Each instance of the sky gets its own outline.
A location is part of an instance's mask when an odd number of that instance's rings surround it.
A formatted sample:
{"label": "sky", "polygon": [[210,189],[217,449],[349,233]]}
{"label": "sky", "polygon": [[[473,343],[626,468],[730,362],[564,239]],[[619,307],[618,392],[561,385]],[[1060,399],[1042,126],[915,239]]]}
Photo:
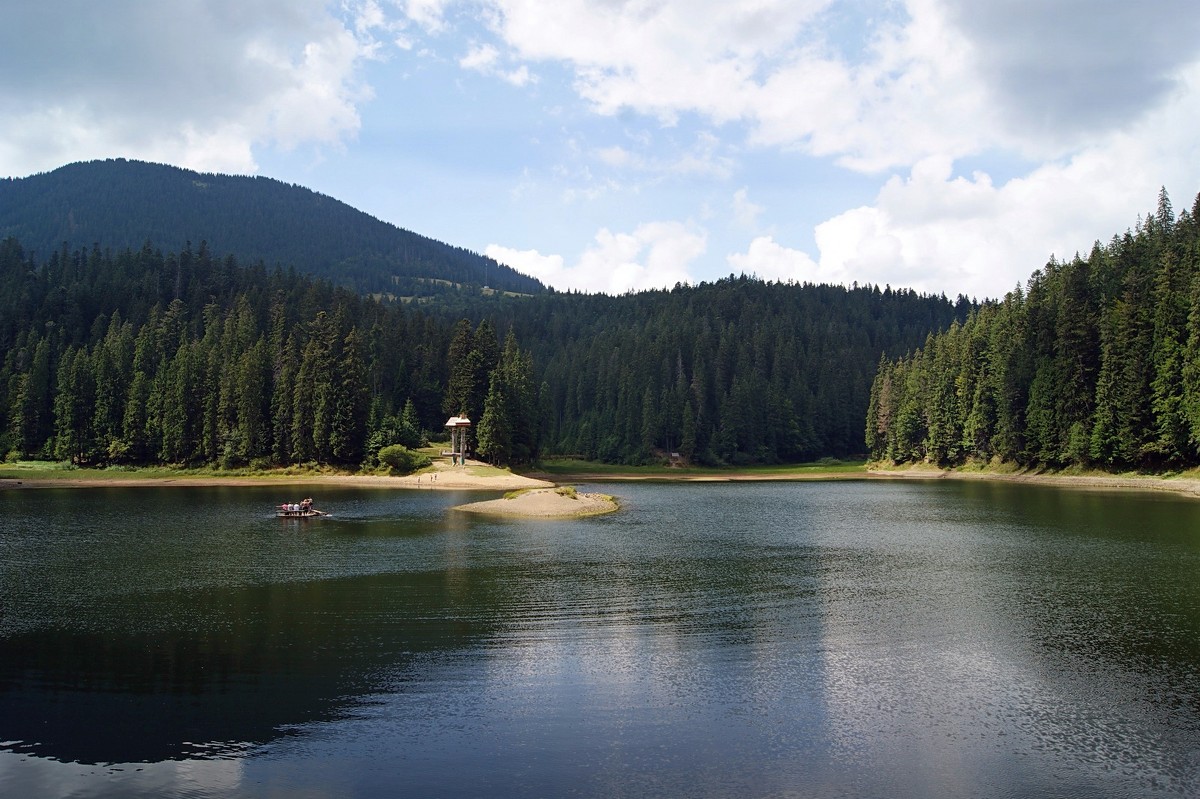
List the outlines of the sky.
{"label": "sky", "polygon": [[493,257],[558,289],[616,294],[747,274],[773,281],[884,285],[979,299],[1004,296],[1052,258],[1068,259],[1137,225],[1166,188],[1177,211],[1192,207],[1200,185],[1200,4],[1190,0],[509,0],[9,0],[0,32],[0,176],[23,177],[77,161],[124,157],[219,173],[260,175],[311,188],[401,227]]}

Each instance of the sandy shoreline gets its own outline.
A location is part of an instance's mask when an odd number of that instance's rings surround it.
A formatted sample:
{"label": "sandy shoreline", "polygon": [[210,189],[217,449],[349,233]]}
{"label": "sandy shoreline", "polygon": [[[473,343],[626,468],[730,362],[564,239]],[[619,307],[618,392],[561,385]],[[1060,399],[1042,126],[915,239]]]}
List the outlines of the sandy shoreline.
{"label": "sandy shoreline", "polygon": [[43,478],[31,477],[0,478],[0,489],[131,487],[339,486],[408,489],[513,491],[523,489],[554,488],[556,483],[569,484],[600,482],[780,482],[846,480],[919,480],[942,479],[998,481],[1051,485],[1077,489],[1166,491],[1200,498],[1200,479],[1128,475],[1066,475],[925,469],[873,469],[855,472],[775,473],[738,472],[694,474],[583,473],[527,476],[491,469],[480,463],[471,463],[465,468],[437,460],[432,470],[416,475],[396,476],[374,475],[174,476],[139,477],[136,471],[127,476],[108,473],[101,477],[92,476]]}
{"label": "sandy shoreline", "polygon": [[268,476],[217,476],[139,477],[136,472],[130,472],[128,477],[118,474],[107,474],[102,477],[0,478],[0,489],[131,487],[204,487],[271,486],[325,486],[370,487],[405,489],[480,490],[510,491],[520,489],[553,487],[551,482],[492,469],[480,463],[469,463],[465,468],[436,461],[432,470],[418,474],[399,476],[375,475],[290,475]]}
{"label": "sandy shoreline", "polygon": [[977,480],[1049,485],[1078,489],[1156,491],[1166,491],[1200,498],[1200,479],[1144,476],[1098,475],[1066,475],[986,472],[943,470],[880,470],[868,471],[868,477],[884,479],[913,479],[917,480],[934,479]]}
{"label": "sandy shoreline", "polygon": [[619,506],[615,499],[605,494],[574,492],[564,493],[561,489],[545,488],[524,492],[512,497],[476,502],[458,506],[453,509],[466,512],[527,518],[577,518],[609,513],[618,510]]}
{"label": "sandy shoreline", "polygon": [[927,469],[872,469],[856,472],[779,473],[767,474],[736,472],[713,474],[646,475],[634,474],[581,473],[559,476],[563,481],[580,483],[633,481],[640,482],[778,482],[857,480],[922,480],[943,479],[1011,482],[1048,485],[1078,489],[1156,491],[1167,491],[1200,498],[1200,479],[1133,475],[1065,475],[976,471],[962,471],[928,468]]}

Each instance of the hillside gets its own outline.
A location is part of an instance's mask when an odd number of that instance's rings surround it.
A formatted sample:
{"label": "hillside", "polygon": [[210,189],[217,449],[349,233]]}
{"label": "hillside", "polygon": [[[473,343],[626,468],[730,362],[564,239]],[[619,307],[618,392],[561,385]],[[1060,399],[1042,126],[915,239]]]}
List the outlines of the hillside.
{"label": "hillside", "polygon": [[[497,332],[511,329],[530,352],[540,380],[539,432],[544,451],[615,462],[638,463],[653,461],[658,453],[677,452],[691,462],[711,465],[792,462],[859,455],[865,451],[862,421],[869,399],[870,385],[882,352],[892,357],[922,343],[930,333],[964,321],[973,306],[963,297],[953,304],[945,298],[889,288],[770,283],[732,276],[715,282],[617,297],[554,293],[531,299],[508,298],[461,308],[466,317],[486,319]],[[478,413],[488,386],[480,384],[476,401],[464,405]],[[442,307],[429,306],[430,314],[444,314]]]}
{"label": "hillside", "polygon": [[307,278],[196,251],[78,249],[33,260],[15,238],[0,240],[0,456],[115,464],[216,464],[227,466],[315,463],[372,464],[381,446],[419,443],[421,429],[440,434],[446,417],[463,413],[477,421],[477,452],[498,463],[527,463],[544,454],[582,455],[611,462],[648,463],[675,451],[690,462],[714,465],[789,462],[864,452],[862,418],[880,352],[894,358],[971,312],[971,304],[888,289],[770,284],[744,278],[621,297],[545,292],[537,296],[454,296],[456,303],[386,304]]}
{"label": "hillside", "polygon": [[921,460],[952,467],[967,462],[999,462],[1032,468],[1097,468],[1110,471],[1190,469],[1200,464],[1200,198],[1176,218],[1165,189],[1156,207],[1134,229],[1067,262],[1052,261],[1032,275],[1025,290],[1011,292],[1001,301],[987,304],[905,356],[882,362],[872,390],[865,430],[873,458],[901,463]]}
{"label": "hillside", "polygon": [[360,293],[404,296],[440,294],[462,286],[532,294],[544,291],[542,283],[483,256],[402,229],[372,217],[328,196],[268,178],[204,174],[169,166],[117,159],[73,164],[26,178],[0,179],[0,239],[13,237],[42,260],[62,247],[91,249],[94,244],[111,251],[140,250],[147,241],[163,251],[181,251],[206,241],[209,252],[236,256],[240,262],[288,266]]}

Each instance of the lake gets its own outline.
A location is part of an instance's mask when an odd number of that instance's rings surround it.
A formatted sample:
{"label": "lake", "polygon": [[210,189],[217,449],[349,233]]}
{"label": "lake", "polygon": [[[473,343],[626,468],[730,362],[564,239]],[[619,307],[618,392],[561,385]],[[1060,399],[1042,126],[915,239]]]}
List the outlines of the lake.
{"label": "lake", "polygon": [[[449,510],[454,505],[495,495],[468,492],[313,488],[125,488],[0,491],[0,797],[152,797],[1128,797],[1200,795],[1200,502],[1175,496],[943,480],[792,483],[620,484],[588,486],[623,499],[619,514],[567,522],[487,519]],[[272,506],[310,494],[333,518],[276,520]]]}

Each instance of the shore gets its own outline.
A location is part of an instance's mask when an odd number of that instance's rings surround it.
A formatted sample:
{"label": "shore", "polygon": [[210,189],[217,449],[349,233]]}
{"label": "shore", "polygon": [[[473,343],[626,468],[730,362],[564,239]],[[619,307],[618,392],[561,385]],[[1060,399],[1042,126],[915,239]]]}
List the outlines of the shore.
{"label": "shore", "polygon": [[226,476],[222,475],[168,475],[140,476],[138,472],[81,472],[78,478],[71,473],[39,478],[37,471],[0,478],[0,490],[13,489],[110,487],[299,486],[334,486],[408,489],[517,491],[591,482],[776,482],[850,480],[927,480],[934,479],[981,480],[1041,484],[1080,489],[1111,490],[1164,491],[1200,498],[1200,478],[1188,476],[1108,475],[1074,475],[978,470],[951,470],[923,467],[892,469],[874,468],[840,471],[739,471],[698,473],[578,472],[520,475],[473,461],[464,466],[454,466],[440,460],[423,473],[401,476],[350,474],[298,474]]}
{"label": "shore", "polygon": [[1048,485],[1079,489],[1155,491],[1166,491],[1200,498],[1200,479],[1185,477],[1173,477],[1142,475],[1072,475],[1031,473],[1023,472],[1009,473],[989,471],[968,471],[933,469],[871,469],[865,474],[869,477],[883,479],[927,480],[932,479],[976,480]]}
{"label": "shore", "polygon": [[352,474],[318,474],[225,476],[221,475],[139,476],[138,472],[109,472],[88,474],[85,469],[80,476],[59,476],[39,478],[34,470],[29,477],[0,477],[0,490],[9,489],[123,487],[288,486],[331,486],[450,490],[486,490],[509,491],[532,488],[546,488],[555,486],[553,482],[519,475],[478,462],[470,462],[465,466],[452,466],[447,462],[435,461],[432,468],[417,474],[399,476]]}
{"label": "shore", "polygon": [[679,482],[782,482],[848,480],[930,480],[934,479],[977,480],[1049,485],[1078,489],[1156,491],[1165,491],[1200,498],[1200,478],[1130,474],[1126,475],[1078,475],[943,469],[932,467],[913,467],[896,469],[866,468],[857,471],[815,472],[731,472],[691,474],[683,471],[679,474],[595,473],[578,472],[553,475],[554,479],[567,483],[642,481]]}

